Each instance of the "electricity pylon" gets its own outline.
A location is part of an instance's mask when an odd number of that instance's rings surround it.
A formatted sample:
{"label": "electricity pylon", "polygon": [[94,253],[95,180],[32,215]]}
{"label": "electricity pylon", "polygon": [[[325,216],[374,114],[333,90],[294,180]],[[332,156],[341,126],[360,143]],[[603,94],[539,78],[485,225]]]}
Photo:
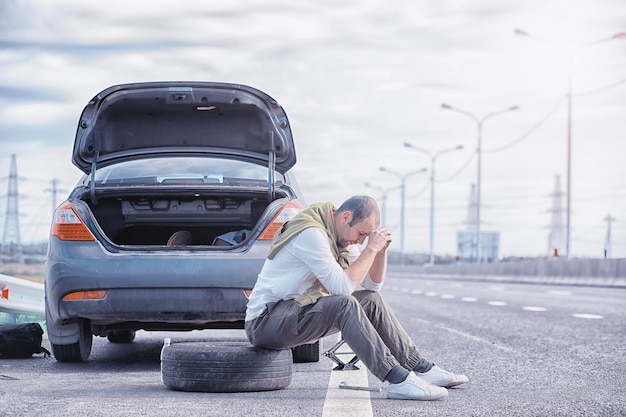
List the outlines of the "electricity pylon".
{"label": "electricity pylon", "polygon": [[561,190],[560,181],[560,176],[556,175],[554,191],[552,194],[552,201],[551,216],[550,231],[548,237],[548,254],[551,256],[557,256],[562,253],[564,254],[565,246],[565,228],[563,218],[564,209],[563,206],[562,201],[564,194]]}
{"label": "electricity pylon", "polygon": [[18,181],[16,159],[16,155],[12,153],[11,159],[7,195],[7,202],[5,222],[2,243],[2,259],[9,262],[21,262],[22,254],[22,250],[19,227],[18,204]]}

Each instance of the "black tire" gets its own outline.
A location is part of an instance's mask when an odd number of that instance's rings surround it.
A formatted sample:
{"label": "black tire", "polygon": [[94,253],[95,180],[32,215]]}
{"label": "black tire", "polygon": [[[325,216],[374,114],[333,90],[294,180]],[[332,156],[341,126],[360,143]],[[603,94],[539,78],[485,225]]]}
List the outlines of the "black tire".
{"label": "black tire", "polygon": [[271,350],[258,348],[244,342],[188,342],[172,344],[163,348],[161,355],[161,374],[162,382],[171,389],[183,391],[210,392],[239,392],[276,390],[286,387],[291,383],[292,373],[292,355],[290,350]]}
{"label": "black tire", "polygon": [[318,362],[320,358],[320,342],[319,339],[316,343],[310,344],[300,345],[292,348],[293,362],[296,363],[301,363]]}
{"label": "black tire", "polygon": [[89,322],[85,320],[81,320],[79,324],[79,339],[76,343],[65,345],[61,345],[51,344],[53,354],[57,361],[62,362],[80,362],[87,361],[90,355],[92,346],[93,336],[91,332],[91,328]]}
{"label": "black tire", "polygon": [[107,339],[112,343],[132,343],[135,338],[136,331],[132,330],[112,330],[107,332]]}

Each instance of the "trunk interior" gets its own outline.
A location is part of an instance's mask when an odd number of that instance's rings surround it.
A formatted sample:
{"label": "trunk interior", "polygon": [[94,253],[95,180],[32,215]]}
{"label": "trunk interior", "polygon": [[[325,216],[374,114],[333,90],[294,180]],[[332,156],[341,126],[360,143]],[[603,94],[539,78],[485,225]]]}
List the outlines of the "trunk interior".
{"label": "trunk interior", "polygon": [[[246,240],[254,229],[261,218],[267,218],[268,222],[271,218],[263,215],[270,204],[266,194],[246,195],[216,196],[210,195],[177,197],[171,196],[139,196],[99,198],[95,205],[87,195],[83,200],[90,208],[99,225],[109,239],[116,245],[155,245],[160,246],[215,245],[220,246],[238,244]],[[177,239],[170,239],[175,232],[180,232]],[[283,197],[277,193],[276,199]]]}

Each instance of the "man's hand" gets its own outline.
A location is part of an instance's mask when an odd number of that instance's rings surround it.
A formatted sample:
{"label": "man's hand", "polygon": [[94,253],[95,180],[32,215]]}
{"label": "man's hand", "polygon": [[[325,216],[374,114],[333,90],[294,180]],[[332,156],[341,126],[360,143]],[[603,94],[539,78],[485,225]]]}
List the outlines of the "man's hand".
{"label": "man's hand", "polygon": [[380,227],[371,232],[368,237],[368,243],[367,245],[377,253],[379,253],[387,249],[389,245],[392,241],[391,233],[385,228]]}

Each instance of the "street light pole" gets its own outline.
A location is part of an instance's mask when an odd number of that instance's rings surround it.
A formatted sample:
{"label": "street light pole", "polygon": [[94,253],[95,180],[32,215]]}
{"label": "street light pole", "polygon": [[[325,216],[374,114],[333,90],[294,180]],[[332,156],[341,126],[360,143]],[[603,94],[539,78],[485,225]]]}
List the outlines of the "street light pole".
{"label": "street light pole", "polygon": [[384,167],[379,167],[380,171],[387,172],[400,178],[401,180],[401,198],[400,239],[400,264],[404,266],[405,261],[404,244],[405,227],[404,223],[405,219],[405,188],[406,180],[409,176],[427,171],[427,169],[423,168],[420,170],[410,172],[404,175],[402,175],[394,171],[388,169]]}
{"label": "street light pole", "polygon": [[[571,225],[571,195],[572,169],[571,165],[572,147],[572,100],[573,72],[573,63],[575,56],[584,48],[599,43],[609,41],[615,39],[626,38],[626,32],[621,32],[609,37],[592,41],[581,44],[574,48],[570,54],[568,64],[568,71],[567,110],[567,174],[566,197],[566,251],[565,255],[566,259],[570,259]],[[519,29],[515,29],[514,34],[529,37],[535,39],[544,40],[544,39],[534,36],[523,30]]]}
{"label": "street light pole", "polygon": [[438,151],[434,154],[427,150],[415,146],[409,143],[405,143],[404,146],[418,151],[424,153],[429,157],[431,162],[430,177],[430,219],[429,242],[429,248],[430,252],[429,259],[429,264],[434,266],[434,210],[435,166],[436,159],[442,154],[456,150],[462,149],[464,145],[459,145],[455,147]]}
{"label": "street light pole", "polygon": [[381,206],[381,226],[387,227],[386,222],[386,205],[387,197],[388,193],[401,187],[399,186],[393,187],[385,189],[371,185],[369,182],[365,182],[363,186],[374,189],[380,192],[382,201]]}
{"label": "street light pole", "polygon": [[476,263],[481,263],[481,244],[480,233],[481,211],[481,183],[482,136],[482,125],[488,118],[511,111],[518,110],[518,106],[513,106],[500,111],[490,113],[480,118],[471,113],[451,106],[447,104],[443,103],[441,107],[448,110],[456,111],[469,117],[475,121],[477,125],[478,134],[477,157],[477,199],[476,216],[475,235],[474,237],[475,243]]}

